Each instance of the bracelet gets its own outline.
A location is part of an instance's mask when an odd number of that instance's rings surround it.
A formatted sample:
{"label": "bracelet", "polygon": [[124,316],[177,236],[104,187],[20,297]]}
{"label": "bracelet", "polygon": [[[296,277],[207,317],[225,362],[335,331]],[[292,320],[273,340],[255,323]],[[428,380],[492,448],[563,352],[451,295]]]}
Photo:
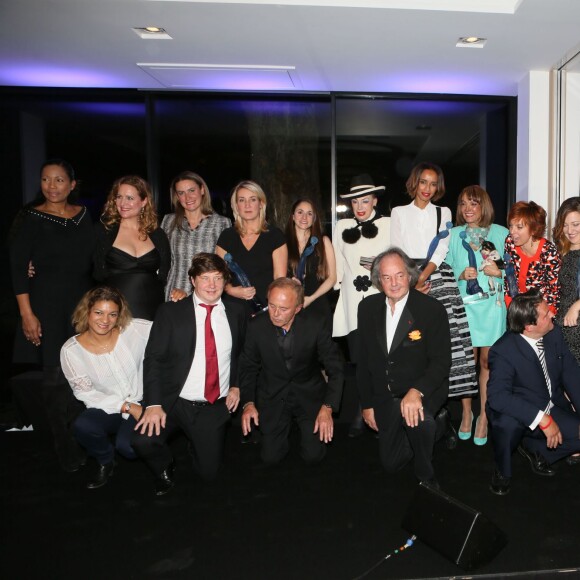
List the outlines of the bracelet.
{"label": "bracelet", "polygon": [[551,416],[552,415],[548,415],[549,420],[547,424],[544,426],[538,425],[541,430],[545,430],[546,429],[552,424],[553,420]]}

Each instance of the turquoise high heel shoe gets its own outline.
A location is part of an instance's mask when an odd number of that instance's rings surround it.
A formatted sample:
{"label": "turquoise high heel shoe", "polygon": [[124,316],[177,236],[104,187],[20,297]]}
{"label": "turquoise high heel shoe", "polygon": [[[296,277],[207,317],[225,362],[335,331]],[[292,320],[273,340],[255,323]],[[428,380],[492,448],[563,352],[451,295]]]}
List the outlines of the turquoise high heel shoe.
{"label": "turquoise high heel shoe", "polygon": [[[487,435],[487,433],[485,437],[475,437],[474,435],[474,444],[478,446],[482,446],[486,444],[488,439]],[[480,417],[479,415],[476,421],[476,425],[475,430],[477,430],[477,427]]]}
{"label": "turquoise high heel shoe", "polygon": [[471,414],[470,430],[467,432],[463,432],[465,431],[458,430],[458,435],[459,439],[465,441],[470,439],[472,434],[472,427],[474,418],[473,411]]}

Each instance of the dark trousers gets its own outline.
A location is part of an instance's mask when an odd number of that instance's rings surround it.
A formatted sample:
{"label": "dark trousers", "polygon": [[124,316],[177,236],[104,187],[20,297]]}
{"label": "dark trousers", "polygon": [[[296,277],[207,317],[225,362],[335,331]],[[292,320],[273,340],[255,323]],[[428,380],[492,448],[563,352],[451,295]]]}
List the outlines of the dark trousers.
{"label": "dark trousers", "polygon": [[525,425],[509,415],[499,413],[493,410],[487,404],[486,411],[491,427],[490,432],[497,467],[504,477],[512,477],[512,467],[511,456],[521,442],[527,450],[541,454],[549,464],[551,464],[580,450],[580,416],[570,408],[553,407],[550,413],[558,425],[563,436],[563,443],[554,449],[549,449],[546,444],[546,438],[539,426],[532,431]]}
{"label": "dark trousers", "polygon": [[200,406],[193,406],[182,398],[178,398],[172,409],[167,413],[166,426],[158,436],[154,434],[150,437],[146,434],[134,433],[132,441],[133,449],[147,464],[155,476],[159,475],[166,470],[173,460],[171,452],[167,443],[169,438],[179,430],[183,431],[191,443],[191,450],[194,469],[204,481],[211,481],[216,478],[222,461],[226,427],[230,420],[230,414],[225,404],[225,398],[218,400],[214,405]]}
{"label": "dark trousers", "polygon": [[434,470],[432,464],[432,458],[434,443],[443,434],[437,432],[437,426],[433,415],[425,406],[424,411],[424,420],[419,422],[418,427],[408,427],[401,415],[400,400],[394,398],[375,405],[374,409],[376,422],[379,429],[379,453],[382,464],[387,472],[393,473],[401,469],[413,459],[415,476],[420,480],[426,480],[434,478]]}
{"label": "dark trousers", "polygon": [[[85,410],[76,420],[73,426],[74,434],[77,440],[85,449],[89,456],[93,457],[102,465],[112,462],[114,458],[115,450],[128,459],[134,459],[136,455],[131,446],[131,441],[136,421],[131,415],[126,421],[120,413],[108,414],[100,409],[91,408]],[[111,435],[115,435],[114,446],[111,441]]]}
{"label": "dark trousers", "polygon": [[301,443],[301,455],[305,462],[312,464],[322,461],[326,453],[326,444],[320,441],[319,434],[313,434],[315,419],[307,416],[300,406],[289,402],[280,401],[272,406],[260,410],[260,426],[262,437],[261,457],[264,462],[270,464],[275,464],[281,461],[287,454],[289,450],[289,435],[293,420],[295,419],[300,431]]}
{"label": "dark trousers", "polygon": [[73,467],[83,455],[73,436],[71,428],[72,424],[84,407],[73,395],[71,388],[63,374],[60,366],[43,367],[43,377],[41,385],[42,396],[47,418],[54,440],[55,451],[61,464],[65,467]]}

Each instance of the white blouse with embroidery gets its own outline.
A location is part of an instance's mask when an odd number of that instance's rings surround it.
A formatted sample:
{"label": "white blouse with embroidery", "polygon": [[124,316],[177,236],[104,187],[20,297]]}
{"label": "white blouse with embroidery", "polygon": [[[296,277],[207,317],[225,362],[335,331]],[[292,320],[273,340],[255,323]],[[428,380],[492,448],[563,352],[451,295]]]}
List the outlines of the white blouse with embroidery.
{"label": "white blouse with embroidery", "polygon": [[109,414],[120,413],[122,404],[126,401],[136,403],[141,401],[143,393],[143,358],[152,322],[140,319],[133,319],[120,335],[113,350],[109,353],[95,354],[88,351],[79,343],[76,336],[70,338],[61,349],[61,364],[63,372],[69,383],[76,398],[83,402],[87,408],[98,408]]}

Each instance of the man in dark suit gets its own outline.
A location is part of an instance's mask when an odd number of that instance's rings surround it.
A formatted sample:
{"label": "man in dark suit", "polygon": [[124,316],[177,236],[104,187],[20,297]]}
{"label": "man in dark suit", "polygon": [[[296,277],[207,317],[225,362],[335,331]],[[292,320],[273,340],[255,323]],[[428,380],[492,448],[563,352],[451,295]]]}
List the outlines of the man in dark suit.
{"label": "man in dark suit", "polygon": [[422,482],[438,488],[432,464],[432,451],[436,439],[446,433],[451,440],[454,436],[446,409],[442,408],[448,396],[448,380],[451,363],[451,348],[449,324],[445,308],[440,302],[414,289],[419,273],[415,264],[400,248],[392,247],[376,257],[373,264],[371,276],[374,286],[385,292],[365,298],[358,307],[359,349],[357,371],[357,383],[364,422],[379,433],[379,447],[382,464],[392,474],[413,459],[415,475]]}
{"label": "man in dark suit", "polygon": [[239,403],[240,395],[237,380],[237,365],[245,331],[245,309],[242,305],[221,296],[230,276],[224,261],[215,254],[199,253],[193,259],[189,274],[194,290],[192,295],[178,302],[163,303],[159,308],[152,326],[144,358],[144,405],[146,409],[136,428],[133,446],[138,455],[143,458],[155,476],[155,493],[162,496],[173,487],[173,458],[167,443],[168,437],[177,429],[181,429],[189,439],[194,468],[204,480],[210,481],[216,477],[221,462],[226,426]]}
{"label": "man in dark suit", "polygon": [[491,435],[497,467],[492,477],[491,491],[499,496],[509,493],[512,472],[511,455],[515,449],[528,460],[533,472],[539,475],[550,476],[556,474],[550,465],[562,458],[580,450],[580,367],[567,347],[560,329],[553,324],[553,315],[538,290],[531,290],[514,298],[508,310],[508,331],[491,347],[489,355],[490,376],[488,384],[488,399],[486,411],[491,425]]}
{"label": "man in dark suit", "polygon": [[[289,451],[288,439],[292,420],[296,420],[301,432],[301,454],[307,463],[317,463],[325,457],[327,443],[333,439],[333,423],[332,412],[338,410],[343,387],[343,361],[337,346],[332,340],[328,326],[321,318],[302,309],[304,298],[303,286],[288,278],[279,278],[270,284],[268,291],[268,316],[259,317],[250,322],[240,363],[240,384],[243,409],[242,426],[245,436],[251,431],[252,423],[259,425],[262,435],[261,459],[270,464],[279,462]],[[328,383],[321,372],[321,364],[327,373]]]}

